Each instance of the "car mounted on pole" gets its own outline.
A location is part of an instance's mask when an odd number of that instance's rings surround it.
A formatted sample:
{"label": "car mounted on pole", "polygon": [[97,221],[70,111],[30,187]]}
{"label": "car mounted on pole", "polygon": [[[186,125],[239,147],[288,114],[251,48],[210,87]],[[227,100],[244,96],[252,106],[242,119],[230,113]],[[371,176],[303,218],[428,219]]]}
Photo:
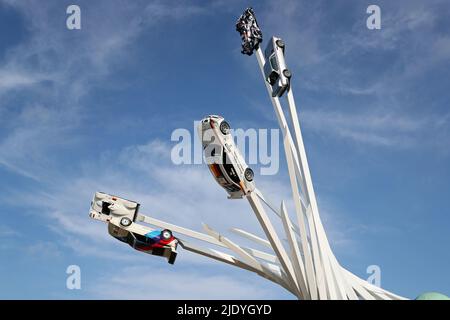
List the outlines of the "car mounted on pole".
{"label": "car mounted on pole", "polygon": [[239,18],[236,23],[236,30],[240,33],[242,41],[242,54],[252,55],[254,50],[256,50],[259,48],[259,44],[263,41],[262,34],[255,17],[254,12],[252,8],[247,8],[244,12]]}

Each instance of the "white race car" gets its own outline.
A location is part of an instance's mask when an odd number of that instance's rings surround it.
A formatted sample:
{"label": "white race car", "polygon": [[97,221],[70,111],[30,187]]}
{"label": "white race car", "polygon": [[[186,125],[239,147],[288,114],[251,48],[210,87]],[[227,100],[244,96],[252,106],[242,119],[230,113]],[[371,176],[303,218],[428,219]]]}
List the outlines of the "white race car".
{"label": "white race car", "polygon": [[264,70],[266,81],[271,85],[272,89],[272,97],[281,97],[285,91],[290,88],[290,81],[292,74],[287,68],[284,55],[285,44],[280,38],[272,37],[269,42],[265,50],[265,59]]}
{"label": "white race car", "polygon": [[127,243],[133,248],[139,251],[154,255],[166,257],[170,264],[174,264],[177,254],[177,250],[178,241],[168,229],[161,230],[149,228],[140,224],[135,223],[138,213],[139,207],[138,203],[97,191],[91,203],[90,217],[108,223],[108,230],[109,234],[120,241]]}
{"label": "white race car", "polygon": [[252,169],[248,167],[236,146],[230,132],[230,127],[223,117],[215,115],[210,115],[203,119],[198,126],[198,133],[202,143],[206,162],[211,172],[215,179],[228,193],[230,199],[239,199],[256,189],[253,181],[254,173]]}

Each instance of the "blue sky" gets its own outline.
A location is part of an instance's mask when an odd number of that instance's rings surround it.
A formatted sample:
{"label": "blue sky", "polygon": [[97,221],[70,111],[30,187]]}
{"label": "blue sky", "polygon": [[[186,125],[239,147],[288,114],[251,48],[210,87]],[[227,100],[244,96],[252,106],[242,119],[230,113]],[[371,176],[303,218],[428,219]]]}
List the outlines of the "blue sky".
{"label": "blue sky", "polygon": [[[181,251],[176,266],[169,266],[165,260],[141,254],[107,236],[106,226],[88,218],[89,203],[95,191],[100,190],[140,201],[143,213],[200,231],[202,221],[225,233],[234,225],[262,234],[245,201],[229,201],[203,165],[174,166],[170,162],[171,132],[179,127],[193,131],[193,122],[208,114],[221,114],[236,128],[277,128],[277,123],[254,57],[242,56],[234,22],[245,7],[253,5],[266,40],[271,34],[281,36],[287,44],[286,60],[294,75],[294,88],[320,210],[333,249],[342,265],[365,279],[367,266],[375,264],[381,266],[383,288],[412,299],[424,291],[450,292],[449,208],[450,184],[450,30],[448,1],[338,1],[256,1],[252,3],[241,1],[76,1],[82,12],[82,30],[68,31],[65,24],[68,1],[1,1],[0,6],[0,191],[2,222],[0,226],[0,298],[52,299],[161,298],[231,298],[292,299],[290,294],[257,276]],[[257,176],[258,186],[276,202],[290,196],[283,157],[277,176]],[[82,290],[66,290],[66,268],[73,263],[82,267]],[[366,7],[378,3],[382,13],[382,30],[366,29]]]}

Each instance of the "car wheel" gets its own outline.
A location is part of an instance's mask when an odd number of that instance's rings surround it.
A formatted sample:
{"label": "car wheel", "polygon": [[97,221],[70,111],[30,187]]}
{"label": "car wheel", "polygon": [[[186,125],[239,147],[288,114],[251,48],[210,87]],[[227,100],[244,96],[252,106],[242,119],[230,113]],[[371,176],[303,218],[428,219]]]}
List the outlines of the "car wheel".
{"label": "car wheel", "polygon": [[253,181],[254,175],[254,173],[252,169],[248,168],[246,170],[245,168],[244,175],[245,179],[250,182]]}
{"label": "car wheel", "polygon": [[161,237],[165,240],[169,240],[172,236],[172,232],[170,230],[166,229],[161,232]]}
{"label": "car wheel", "polygon": [[220,125],[220,131],[225,135],[229,134],[230,130],[230,126],[226,121],[222,121]]}
{"label": "car wheel", "polygon": [[168,260],[168,263],[173,265],[175,262],[177,255],[177,253],[175,252],[171,252],[170,256]]}
{"label": "car wheel", "polygon": [[288,69],[284,69],[286,70],[283,70],[283,75],[287,78],[291,78],[292,74],[291,73]]}
{"label": "car wheel", "polygon": [[120,224],[125,227],[126,227],[130,226],[132,222],[131,219],[130,219],[126,217],[125,217],[120,220]]}
{"label": "car wheel", "polygon": [[276,40],[276,45],[281,48],[283,49],[285,48],[285,44],[284,41],[281,40],[281,39],[277,39],[279,40]]}

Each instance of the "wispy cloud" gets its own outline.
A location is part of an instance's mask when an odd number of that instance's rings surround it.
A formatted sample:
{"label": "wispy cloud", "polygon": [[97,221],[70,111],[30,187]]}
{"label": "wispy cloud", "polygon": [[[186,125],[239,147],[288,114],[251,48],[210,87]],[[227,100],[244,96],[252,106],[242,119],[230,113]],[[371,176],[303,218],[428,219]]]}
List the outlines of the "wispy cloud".
{"label": "wispy cloud", "polygon": [[25,72],[21,72],[16,70],[0,70],[0,93],[9,91],[10,90],[23,88],[27,86],[34,85],[39,82],[47,79],[42,75],[36,75]]}
{"label": "wispy cloud", "polygon": [[391,112],[353,113],[352,114],[335,111],[305,111],[301,115],[305,127],[319,134],[325,134],[338,138],[351,140],[362,145],[372,145],[385,147],[408,148],[429,146],[439,149],[444,145],[449,144],[447,140],[435,139],[439,136],[448,134],[448,127],[450,123],[450,113],[443,117],[430,116],[419,118]]}
{"label": "wispy cloud", "polygon": [[0,238],[2,238],[7,237],[7,238],[11,237],[15,237],[20,235],[20,233],[12,228],[6,225],[1,225],[0,228]]}
{"label": "wispy cloud", "polygon": [[69,32],[61,22],[60,5],[57,1],[44,6],[32,1],[2,1],[23,16],[28,23],[25,41],[14,47],[7,49],[4,61],[0,67],[0,93],[5,99],[0,100],[0,124],[3,131],[0,137],[0,166],[20,175],[40,182],[39,190],[11,190],[4,198],[11,206],[32,208],[59,238],[62,247],[69,248],[80,255],[94,256],[115,259],[128,259],[129,255],[116,253],[116,243],[108,235],[104,224],[92,222],[88,217],[89,203],[96,189],[120,193],[125,187],[122,181],[128,181],[129,194],[141,190],[142,194],[147,192],[140,179],[140,186],[136,188],[129,172],[111,174],[108,168],[121,166],[117,163],[107,166],[107,160],[100,158],[95,165],[86,161],[86,174],[67,182],[67,169],[61,161],[60,154],[72,149],[85,138],[78,135],[91,112],[85,101],[96,85],[110,86],[112,81],[101,82],[116,69],[119,63],[125,64],[131,59],[130,50],[141,33],[163,19],[178,20],[207,12],[205,7],[180,3],[173,6],[160,1],[133,3],[123,1],[120,11],[108,1],[100,1],[82,6],[83,10],[83,30]]}
{"label": "wispy cloud", "polygon": [[[83,30],[69,32],[64,25],[60,25],[60,14],[55,13],[61,9],[57,2],[44,6],[32,1],[19,2],[3,1],[18,11],[29,23],[27,40],[19,45],[8,49],[4,63],[0,67],[0,93],[9,99],[0,100],[0,123],[9,130],[0,138],[0,165],[16,173],[39,181],[45,174],[45,167],[56,165],[51,154],[57,153],[76,140],[74,131],[83,127],[83,121],[89,118],[89,109],[84,100],[98,83],[118,67],[118,62],[125,64],[131,60],[130,49],[142,32],[162,19],[181,19],[199,14],[204,14],[207,10],[200,6],[185,4],[168,5],[164,2],[138,3],[123,2],[119,11],[107,1],[100,1],[89,4],[90,10],[83,10]],[[111,86],[111,80],[101,82],[103,86]]]}
{"label": "wispy cloud", "polygon": [[54,259],[62,257],[62,254],[60,246],[55,242],[47,241],[37,241],[33,243],[23,249],[28,255],[38,256],[41,259]]}

